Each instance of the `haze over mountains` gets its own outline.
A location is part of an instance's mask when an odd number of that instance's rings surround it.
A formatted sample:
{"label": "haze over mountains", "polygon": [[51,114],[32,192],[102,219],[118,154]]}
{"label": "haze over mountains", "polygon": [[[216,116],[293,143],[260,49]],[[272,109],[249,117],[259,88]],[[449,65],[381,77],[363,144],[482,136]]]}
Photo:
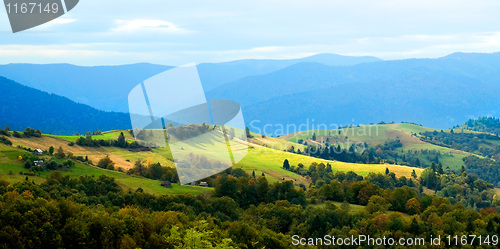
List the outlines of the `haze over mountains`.
{"label": "haze over mountains", "polygon": [[[478,116],[499,116],[500,73],[497,68],[500,63],[500,54],[472,54],[456,53],[439,59],[413,59],[390,61],[383,61],[374,57],[354,57],[323,54],[295,60],[245,60],[221,63],[206,63],[198,65],[199,74],[208,99],[227,99],[236,101],[242,105],[247,125],[253,129],[262,129],[265,124],[274,124],[265,131],[269,135],[276,131],[275,124],[301,124],[307,122],[330,124],[351,124],[399,121],[414,122],[437,128],[447,128]],[[66,64],[35,65],[31,64],[12,64],[0,66],[0,75],[34,88],[64,96],[76,102],[86,104],[100,110],[128,112],[127,98],[129,91],[136,85],[148,78],[173,67],[143,63],[119,66],[83,67]],[[55,118],[42,111],[38,118]],[[13,104],[0,100],[3,109]],[[32,100],[24,99],[28,107]],[[48,95],[41,95],[36,98],[44,98]],[[72,112],[67,107],[64,112]]]}
{"label": "haze over mountains", "polygon": [[[144,63],[130,65],[85,67],[66,64],[16,64],[0,65],[0,75],[25,85],[47,92],[67,97],[76,102],[86,104],[100,110],[122,112],[128,112],[128,94],[136,85],[149,78],[174,67]],[[224,84],[244,77],[272,72],[300,62],[319,62],[329,65],[351,65],[359,63],[377,61],[381,60],[374,57],[354,57],[329,54],[320,54],[300,59],[286,60],[244,60],[220,63],[203,63],[198,66],[199,74],[205,90],[207,91]]]}
{"label": "haze over mountains", "polygon": [[71,134],[78,133],[83,134],[88,131],[130,128],[130,117],[127,113],[106,112],[98,110],[83,104],[76,103],[65,97],[47,93],[39,90],[24,86],[8,79],[0,76],[0,124],[2,128],[7,124],[11,130],[23,130],[27,127],[38,129],[45,133],[64,134]]}
{"label": "haze over mountains", "polygon": [[[209,99],[228,99],[236,101],[242,105],[247,120],[260,120],[259,124],[249,127],[261,129],[265,124],[276,124],[302,124],[313,120],[317,124],[352,124],[400,121],[417,122],[429,127],[446,128],[465,122],[468,118],[480,116],[498,116],[500,112],[500,72],[497,67],[500,63],[500,53],[488,54],[470,54],[456,53],[439,59],[413,59],[359,64],[347,67],[335,67],[314,63],[301,63],[264,75],[244,78],[217,88],[208,93]],[[272,133],[275,129],[268,127],[267,134]]]}

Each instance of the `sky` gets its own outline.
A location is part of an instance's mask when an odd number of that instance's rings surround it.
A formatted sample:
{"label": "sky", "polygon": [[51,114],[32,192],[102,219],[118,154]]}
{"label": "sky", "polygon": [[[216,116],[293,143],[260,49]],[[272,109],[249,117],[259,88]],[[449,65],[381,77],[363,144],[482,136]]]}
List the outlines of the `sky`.
{"label": "sky", "polygon": [[0,64],[17,63],[70,63],[78,65],[113,65],[145,62],[175,66],[190,63],[219,62],[243,59],[281,59],[298,58],[320,53],[330,53],[359,56],[364,55],[376,56],[382,59],[434,58],[457,52],[483,52],[487,53],[500,51],[500,0],[418,0],[351,0],[347,1],[325,0],[237,0],[176,0],[82,0],[75,8],[60,18],[23,32],[12,34],[5,9],[0,9]]}

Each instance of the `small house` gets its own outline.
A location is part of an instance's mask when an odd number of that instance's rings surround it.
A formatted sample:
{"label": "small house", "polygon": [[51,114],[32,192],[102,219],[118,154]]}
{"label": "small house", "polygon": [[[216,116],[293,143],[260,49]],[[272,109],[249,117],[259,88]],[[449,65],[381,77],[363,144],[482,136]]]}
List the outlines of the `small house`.
{"label": "small house", "polygon": [[193,183],[192,181],[190,185],[195,186],[197,186],[197,184],[194,180]]}
{"label": "small house", "polygon": [[33,162],[35,166],[45,167],[44,162],[43,160],[38,160]]}
{"label": "small house", "polygon": [[208,183],[206,182],[200,182],[199,186],[206,187],[208,187]]}
{"label": "small house", "polygon": [[161,184],[161,186],[171,188],[172,186],[170,181],[163,181]]}
{"label": "small house", "polygon": [[34,150],[33,152],[34,154],[39,156],[43,154],[43,150],[42,150],[38,148],[39,149]]}

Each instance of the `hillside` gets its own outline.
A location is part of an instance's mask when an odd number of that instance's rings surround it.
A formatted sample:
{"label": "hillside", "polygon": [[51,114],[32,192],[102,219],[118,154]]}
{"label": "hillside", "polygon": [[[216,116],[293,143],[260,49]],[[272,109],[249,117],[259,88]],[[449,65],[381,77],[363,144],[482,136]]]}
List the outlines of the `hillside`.
{"label": "hillside", "polygon": [[[330,138],[330,141],[338,141],[341,146],[347,143],[345,139],[347,137],[348,141],[352,144],[360,142],[366,142],[370,148],[375,148],[379,145],[383,145],[385,142],[397,140],[401,142],[402,146],[393,151],[400,157],[411,151],[415,152],[418,158],[422,164],[430,165],[433,161],[429,159],[437,157],[444,167],[448,167],[452,170],[457,170],[464,165],[463,158],[474,154],[469,152],[437,145],[422,141],[420,137],[420,133],[427,132],[432,132],[436,130],[412,124],[404,123],[391,124],[372,125],[334,130],[322,130],[308,131],[290,134],[280,138],[293,142],[300,140],[304,140],[311,143],[311,138],[315,133],[316,137],[316,141],[326,141],[326,138]],[[432,151],[428,153],[423,153],[423,151]],[[449,133],[451,130],[443,130]],[[475,155],[481,158],[481,155]]]}
{"label": "hillside", "polygon": [[128,114],[122,113],[100,111],[89,106],[76,103],[67,98],[37,90],[33,88],[27,87],[6,78],[0,77],[0,118],[0,126],[9,125],[12,130],[23,130],[27,127],[33,126],[47,133],[66,134],[84,133],[88,131],[103,130],[121,129],[130,127],[130,118]]}
{"label": "hillside", "polygon": [[[244,78],[214,89],[207,94],[210,99],[231,99],[241,104],[249,126],[254,131],[259,132],[265,124],[293,124],[297,126],[313,120],[317,124],[342,124],[376,123],[383,120],[399,122],[405,120],[417,122],[429,127],[448,128],[465,121],[471,117],[500,114],[499,98],[500,85],[496,84],[500,79],[496,66],[500,61],[500,53],[488,54],[457,54],[435,59],[411,59],[360,64],[348,67],[335,67],[312,63],[300,63],[268,74]],[[280,129],[272,126],[267,129],[270,134]],[[250,126],[252,120],[261,121]]]}
{"label": "hillside", "polygon": [[0,76],[6,77],[22,84],[45,92],[52,93],[68,98],[75,102],[85,104],[97,109],[107,111],[124,112],[128,112],[128,107],[127,98],[130,91],[138,84],[152,76],[172,68],[171,66],[166,66],[143,63],[138,64],[115,66],[97,66],[91,67],[79,66],[68,64],[16,64],[0,65]]}
{"label": "hillside", "polygon": [[[138,177],[129,176],[124,173],[93,167],[79,163],[76,163],[71,170],[62,172],[63,175],[68,175],[71,177],[78,177],[83,175],[96,176],[104,175],[115,178],[116,182],[126,191],[130,189],[132,191],[142,188],[146,193],[155,194],[183,194],[187,192],[195,194],[206,192],[211,190],[210,188],[206,188],[194,186],[173,184],[171,188],[161,187],[159,181]],[[21,172],[29,172],[20,163],[17,159],[20,156],[25,156],[30,153],[15,148],[0,144],[0,179],[13,183],[25,180],[26,176],[19,174]],[[43,183],[50,172],[44,171],[40,175],[28,176],[29,180],[38,183]]]}
{"label": "hillside", "polygon": [[304,58],[283,60],[263,59],[251,59],[217,63],[203,63],[198,66],[199,75],[205,91],[209,91],[217,87],[246,77],[260,75],[270,73],[290,66],[299,63],[306,62],[317,63],[330,66],[350,66],[362,63],[368,63],[382,61],[376,57],[366,56],[345,56],[333,54],[317,54]]}
{"label": "hillside", "polygon": [[[136,85],[153,76],[166,70],[173,68],[172,66],[158,65],[146,63],[114,66],[94,66],[90,67],[67,64],[16,64],[0,65],[0,76],[8,78],[27,86],[47,92],[66,97],[76,102],[88,105],[100,110],[120,112],[128,112],[127,98],[129,93]],[[223,84],[249,76],[258,75],[275,71],[300,62],[315,62],[327,65],[351,65],[368,62],[380,61],[380,59],[368,56],[364,57],[345,56],[330,54],[320,54],[304,58],[285,60],[243,60],[219,63],[203,63],[198,66],[200,78],[205,90],[210,90]]]}
{"label": "hillside", "polygon": [[[324,160],[297,154],[285,152],[279,149],[272,149],[272,144],[294,144],[278,138],[264,138],[260,137],[260,144],[254,143],[248,143],[250,149],[244,159],[235,165],[233,169],[240,168],[251,174],[261,175],[264,173],[270,182],[281,182],[285,180],[293,180],[296,185],[301,184],[308,186],[310,181],[305,177],[282,168],[285,159],[289,160],[291,165],[303,164],[306,168],[313,163],[331,164],[333,172],[350,171],[365,176],[372,172],[384,173],[387,168],[398,177],[403,176],[410,177],[413,170],[419,175],[422,169],[397,165],[381,164],[358,164]],[[115,169],[121,168],[125,171],[133,168],[135,160],[149,160],[153,163],[159,162],[162,166],[175,167],[171,159],[169,148],[154,148],[150,151],[144,151],[136,152],[121,148],[113,147],[91,147],[68,144],[74,142],[78,136],[43,135],[42,137],[21,138],[9,137],[13,144],[11,148],[2,144],[1,151],[3,158],[0,162],[4,178],[8,177],[14,181],[19,177],[5,176],[11,168],[15,172],[23,171],[22,165],[16,160],[19,155],[24,155],[25,151],[16,147],[36,149],[40,148],[46,152],[51,145],[55,148],[61,147],[65,153],[71,153],[75,156],[86,157],[95,164],[101,159],[108,155],[115,164]],[[129,183],[131,177],[119,172],[106,170],[94,167],[77,162],[76,167],[67,173],[73,176],[88,174],[110,174],[117,179],[120,184],[124,186]],[[138,184],[145,187],[152,186],[151,192],[161,191],[163,188],[156,187],[160,182],[147,179],[137,180],[143,178],[132,177],[133,184]],[[127,140],[133,139],[128,131],[109,131],[94,137],[94,139],[115,139],[123,132]],[[222,143],[220,147],[226,147]],[[213,144],[209,146],[220,146]]]}

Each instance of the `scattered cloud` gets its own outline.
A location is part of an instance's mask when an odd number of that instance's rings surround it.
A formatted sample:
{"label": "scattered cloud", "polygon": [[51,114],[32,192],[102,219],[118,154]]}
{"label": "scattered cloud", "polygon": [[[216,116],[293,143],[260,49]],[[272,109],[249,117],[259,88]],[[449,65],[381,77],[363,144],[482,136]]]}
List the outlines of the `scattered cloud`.
{"label": "scattered cloud", "polygon": [[134,32],[149,31],[171,33],[184,33],[188,30],[179,27],[172,23],[167,21],[156,19],[136,19],[132,20],[115,20],[116,27],[111,30],[117,32],[125,32],[130,33]]}

